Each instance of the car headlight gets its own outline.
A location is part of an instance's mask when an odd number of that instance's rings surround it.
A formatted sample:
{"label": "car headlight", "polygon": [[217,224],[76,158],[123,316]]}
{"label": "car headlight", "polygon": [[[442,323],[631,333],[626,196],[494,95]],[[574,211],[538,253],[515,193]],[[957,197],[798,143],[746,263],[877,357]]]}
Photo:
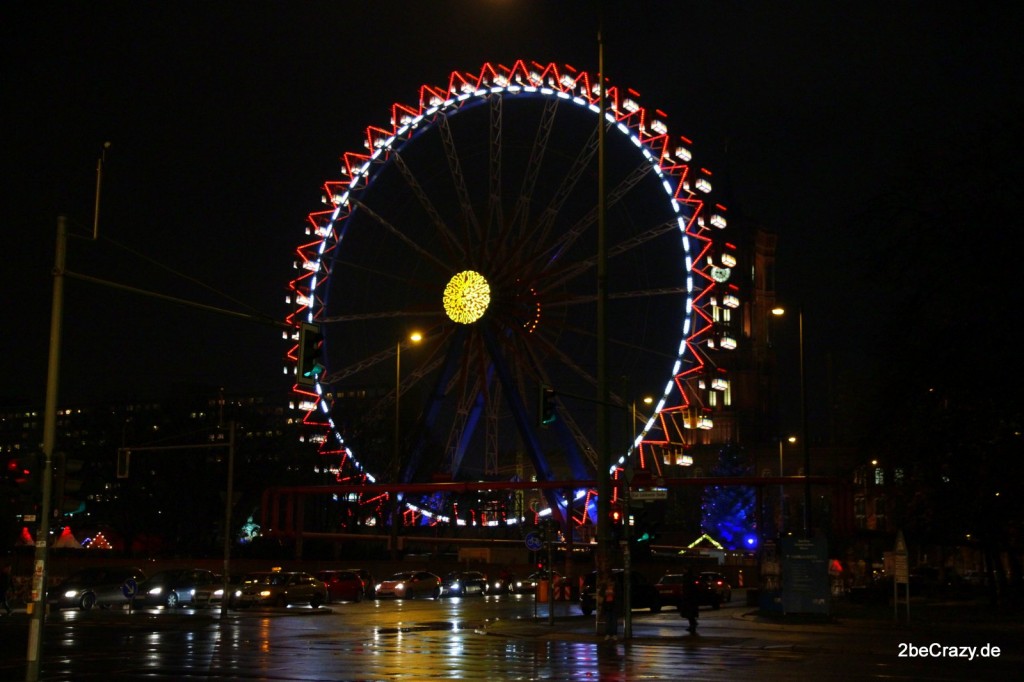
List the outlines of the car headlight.
{"label": "car headlight", "polygon": [[152,596],[157,596],[162,593],[162,587],[157,587],[150,589],[147,594],[151,595]]}
{"label": "car headlight", "polygon": [[64,592],[63,596],[68,599],[73,599],[77,597],[80,592],[76,589],[71,589]]}
{"label": "car headlight", "polygon": [[258,595],[262,598],[266,598],[271,596],[272,592],[269,590],[261,590]]}

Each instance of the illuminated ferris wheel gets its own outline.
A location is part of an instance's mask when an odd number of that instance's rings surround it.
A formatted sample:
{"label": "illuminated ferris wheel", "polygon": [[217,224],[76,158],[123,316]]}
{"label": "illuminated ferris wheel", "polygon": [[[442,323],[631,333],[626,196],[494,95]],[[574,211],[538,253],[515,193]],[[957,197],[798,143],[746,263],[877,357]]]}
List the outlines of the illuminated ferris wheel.
{"label": "illuminated ferris wheel", "polygon": [[[519,61],[509,67],[487,63],[477,72],[453,72],[445,85],[422,85],[413,104],[394,103],[387,125],[367,127],[363,150],[342,155],[342,178],[323,184],[325,209],[309,214],[306,239],[296,252],[297,277],[290,282],[291,372],[300,359],[300,327],[324,331],[316,372],[296,378],[296,403],[337,482],[425,482],[441,480],[593,480],[596,474],[597,382],[599,87],[595,77],[567,66]],[[731,275],[736,249],[725,240],[726,209],[713,199],[712,173],[691,162],[690,141],[668,133],[665,114],[639,106],[636,93],[606,84],[605,157],[607,276],[607,352],[611,402],[613,460],[640,468],[658,467],[657,449],[710,427],[730,387],[721,357],[737,344],[731,321],[741,298]],[[454,500],[420,495],[406,498],[406,523],[496,523],[523,517],[507,499]],[[592,491],[579,490],[577,503],[550,495],[538,505],[562,519],[593,520]],[[554,400],[554,419],[542,419],[545,387]],[[373,515],[383,500],[363,496],[364,514]],[[638,396],[654,396],[653,405],[635,410]]]}

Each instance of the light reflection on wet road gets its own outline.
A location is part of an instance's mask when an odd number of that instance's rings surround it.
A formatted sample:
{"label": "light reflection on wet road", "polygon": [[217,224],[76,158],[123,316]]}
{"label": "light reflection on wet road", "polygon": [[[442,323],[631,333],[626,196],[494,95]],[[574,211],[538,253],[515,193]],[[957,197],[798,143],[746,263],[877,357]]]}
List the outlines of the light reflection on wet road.
{"label": "light reflection on wet road", "polygon": [[[656,615],[637,612],[633,642],[604,642],[593,634],[593,619],[584,619],[564,603],[554,624],[532,621],[533,607],[529,600],[485,599],[466,601],[369,602],[337,605],[314,613],[309,608],[234,612],[222,621],[217,610],[59,612],[48,617],[44,641],[42,680],[125,679],[174,680],[204,679],[261,680],[579,680],[778,679],[867,678],[972,679],[976,674],[1006,672],[1012,660],[981,662],[963,670],[938,661],[901,661],[895,657],[895,644],[905,633],[870,633],[855,647],[840,634],[825,633],[811,638],[802,633],[748,628],[725,610],[702,616],[702,636],[693,639],[684,634],[685,623],[673,610]],[[23,679],[27,618],[22,614],[0,621],[0,679]],[[494,619],[515,625],[499,629]]]}

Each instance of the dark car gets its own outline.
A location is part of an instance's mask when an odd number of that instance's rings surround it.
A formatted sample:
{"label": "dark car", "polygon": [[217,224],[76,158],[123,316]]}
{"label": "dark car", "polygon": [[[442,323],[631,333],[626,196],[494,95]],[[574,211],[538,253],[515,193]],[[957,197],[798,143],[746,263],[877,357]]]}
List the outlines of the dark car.
{"label": "dark car", "polygon": [[189,605],[193,604],[196,591],[217,583],[217,576],[213,572],[203,569],[195,569],[187,568],[160,571],[154,574],[141,583],[135,601],[138,604],[149,606],[161,606],[172,608],[182,605]]}
{"label": "dark car", "polygon": [[440,577],[427,571],[404,571],[395,574],[377,584],[376,589],[377,598],[386,597],[393,597],[399,599],[422,597],[440,598],[442,591],[442,581]]}
{"label": "dark car", "polygon": [[146,576],[142,570],[136,567],[97,567],[83,569],[72,574],[67,578],[54,590],[49,593],[48,601],[55,609],[68,608],[78,608],[84,610],[89,610],[97,606],[104,608],[127,605],[130,601],[125,595],[125,587],[130,584],[136,587],[145,581]]}
{"label": "dark car", "polygon": [[[641,574],[631,570],[630,575],[630,599],[632,609],[649,609],[653,613],[661,612],[662,600],[655,585],[650,582]],[[580,605],[582,613],[586,616],[591,615],[596,608],[597,600],[596,594],[597,580],[597,572],[593,571],[585,577],[580,596]],[[624,599],[624,569],[613,569],[612,573],[615,584],[615,591],[616,599],[620,601]]]}
{"label": "dark car", "polygon": [[512,579],[509,584],[509,592],[516,594],[536,593],[538,582],[550,580],[553,584],[560,581],[561,577],[559,573],[552,571],[541,570],[530,574],[526,578],[518,579]]}
{"label": "dark car", "polygon": [[363,585],[363,592],[365,597],[369,598],[373,598],[375,593],[375,588],[376,582],[370,571],[360,568],[347,568],[342,570],[348,571],[358,575]]}
{"label": "dark car", "polygon": [[[197,587],[193,599],[193,605],[198,607],[211,606],[215,604],[219,604],[223,601],[224,587],[224,580],[223,575],[215,574],[215,578],[213,583]],[[227,582],[228,586],[228,607],[234,607],[234,594],[241,582],[244,576],[236,574],[230,576]]]}
{"label": "dark car", "polygon": [[453,571],[445,577],[443,585],[443,596],[456,596],[485,595],[488,591],[488,583],[486,575],[478,571]]}
{"label": "dark car", "polygon": [[239,608],[255,605],[286,606],[305,603],[316,609],[327,601],[327,590],[323,582],[311,574],[299,571],[268,571],[247,574],[234,593],[234,605]]}
{"label": "dark car", "polygon": [[329,602],[348,601],[358,602],[363,600],[366,594],[363,580],[356,572],[347,570],[322,570],[314,575],[325,584]]}
{"label": "dark car", "polygon": [[[655,587],[659,594],[662,604],[679,606],[683,601],[683,591],[686,580],[686,575],[682,573],[669,573],[664,575],[655,583]],[[695,582],[697,578],[692,578]]]}
{"label": "dark car", "polygon": [[721,603],[731,601],[731,586],[721,573],[713,572],[702,572],[697,576],[703,586],[701,605],[709,604],[715,609],[719,608]]}
{"label": "dark car", "polygon": [[508,570],[502,570],[497,578],[495,578],[489,585],[488,594],[502,594],[510,592],[516,578],[515,574]]}

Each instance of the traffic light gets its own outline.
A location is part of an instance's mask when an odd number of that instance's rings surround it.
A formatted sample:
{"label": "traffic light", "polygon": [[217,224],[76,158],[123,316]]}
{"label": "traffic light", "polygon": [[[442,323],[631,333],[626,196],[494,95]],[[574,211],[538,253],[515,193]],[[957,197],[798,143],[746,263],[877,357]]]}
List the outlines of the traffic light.
{"label": "traffic light", "polygon": [[15,484],[23,493],[36,494],[36,485],[38,478],[37,474],[41,464],[39,455],[35,454],[13,458],[7,462],[7,475],[11,483]]}
{"label": "traffic light", "polygon": [[3,470],[3,478],[4,482],[11,485],[15,485],[20,469],[20,463],[17,458],[10,458],[5,462]]}
{"label": "traffic light", "polygon": [[624,514],[618,503],[613,503],[609,511],[609,530],[610,538],[613,543],[617,543],[621,541],[623,537]]}
{"label": "traffic light", "polygon": [[542,384],[540,387],[540,392],[538,404],[538,426],[546,426],[555,422],[557,418],[555,398],[556,394],[553,388]]}
{"label": "traffic light", "polygon": [[321,360],[323,348],[323,335],[319,325],[304,322],[300,325],[299,336],[297,370],[296,382],[301,385],[314,386],[320,374],[326,369]]}
{"label": "traffic light", "polygon": [[65,453],[59,452],[55,454],[56,466],[54,505],[62,514],[73,514],[85,511],[85,502],[81,494],[83,461],[79,459],[68,458]]}

